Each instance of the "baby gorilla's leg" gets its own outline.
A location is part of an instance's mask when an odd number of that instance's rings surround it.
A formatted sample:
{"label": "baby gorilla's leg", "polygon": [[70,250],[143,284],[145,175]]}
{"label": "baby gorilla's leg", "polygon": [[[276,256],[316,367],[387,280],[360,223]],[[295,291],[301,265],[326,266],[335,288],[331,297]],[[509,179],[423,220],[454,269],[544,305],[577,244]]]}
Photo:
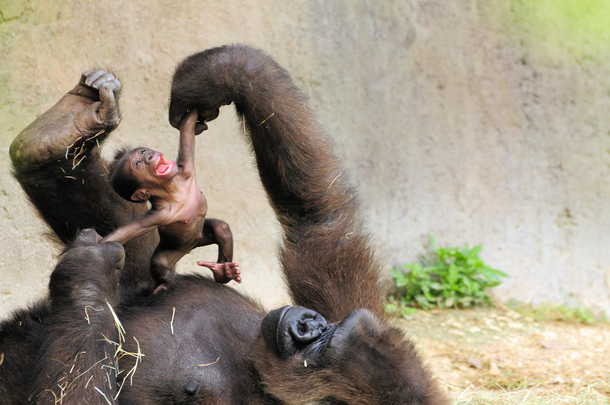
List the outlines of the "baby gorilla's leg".
{"label": "baby gorilla's leg", "polygon": [[232,280],[241,283],[240,271],[237,263],[231,262],[233,254],[233,244],[232,233],[228,224],[222,220],[207,218],[204,223],[202,231],[202,236],[197,245],[198,246],[206,246],[212,244],[218,245],[218,259],[216,263],[202,261],[198,261],[198,265],[209,268],[213,272],[215,281],[221,283],[227,283]]}
{"label": "baby gorilla's leg", "polygon": [[157,285],[153,293],[155,294],[163,290],[167,290],[167,284],[171,279],[175,273],[175,265],[187,252],[172,250],[168,250],[158,246],[151,259],[150,268],[150,272]]}
{"label": "baby gorilla's leg", "polygon": [[227,283],[232,280],[234,280],[239,283],[241,283],[240,270],[236,268],[238,267],[238,263],[231,262],[217,263],[201,261],[197,261],[197,265],[209,268],[213,273],[215,281],[219,283]]}

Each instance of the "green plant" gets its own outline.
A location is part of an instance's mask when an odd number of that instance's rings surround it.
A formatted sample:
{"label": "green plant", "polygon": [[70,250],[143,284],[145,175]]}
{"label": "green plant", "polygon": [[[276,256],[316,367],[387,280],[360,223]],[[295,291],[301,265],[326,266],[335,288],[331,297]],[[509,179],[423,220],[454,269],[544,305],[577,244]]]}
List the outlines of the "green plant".
{"label": "green plant", "polygon": [[[392,269],[391,273],[399,290],[400,299],[390,299],[388,305],[392,305],[404,315],[402,308],[418,306],[424,309],[453,307],[458,308],[464,308],[483,304],[492,305],[486,289],[499,285],[502,277],[508,277],[505,273],[487,266],[479,256],[481,244],[471,249],[466,245],[462,249],[455,247],[437,247],[434,238],[430,235],[430,240],[433,253],[430,258],[422,257],[420,262],[404,265],[409,271],[404,273],[397,268]],[[390,307],[387,312],[392,312]]]}
{"label": "green plant", "polygon": [[387,301],[385,309],[386,313],[394,315],[399,315],[407,319],[411,319],[411,315],[417,312],[417,308],[407,305],[409,304],[402,299],[398,300],[393,296],[390,296]]}

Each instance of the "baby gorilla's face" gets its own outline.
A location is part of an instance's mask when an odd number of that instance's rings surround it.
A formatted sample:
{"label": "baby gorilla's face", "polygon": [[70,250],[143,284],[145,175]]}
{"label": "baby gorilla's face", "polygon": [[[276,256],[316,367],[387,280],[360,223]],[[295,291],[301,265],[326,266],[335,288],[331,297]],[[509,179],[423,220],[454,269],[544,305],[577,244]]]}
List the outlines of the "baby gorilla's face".
{"label": "baby gorilla's face", "polygon": [[150,185],[155,185],[162,184],[172,179],[178,172],[178,168],[175,162],[165,159],[162,154],[156,151],[145,148],[136,148],[132,153],[128,160],[126,168],[138,182],[142,187],[146,187]]}

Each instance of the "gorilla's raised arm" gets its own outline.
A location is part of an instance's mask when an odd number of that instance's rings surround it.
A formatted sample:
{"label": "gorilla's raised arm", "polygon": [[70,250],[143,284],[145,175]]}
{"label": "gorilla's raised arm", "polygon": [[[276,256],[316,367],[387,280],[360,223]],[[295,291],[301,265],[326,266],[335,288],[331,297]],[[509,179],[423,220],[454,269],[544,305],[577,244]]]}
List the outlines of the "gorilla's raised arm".
{"label": "gorilla's raised arm", "polygon": [[212,49],[190,56],[179,65],[173,79],[169,115],[170,122],[175,128],[189,108],[196,107],[199,112],[199,121],[202,125],[216,117],[221,106],[234,102],[238,113],[242,117],[255,154],[260,177],[285,233],[284,246],[281,253],[282,267],[295,303],[318,312],[331,321],[338,321],[355,309],[365,308],[383,317],[382,291],[378,284],[380,264],[375,258],[372,244],[359,215],[359,205],[356,193],[333,153],[332,145],[323,134],[302,93],[292,82],[288,73],[271,58],[261,51],[245,46],[237,45]]}
{"label": "gorilla's raised arm", "polygon": [[254,152],[261,179],[284,232],[280,259],[292,298],[299,307],[284,307],[271,312],[262,320],[261,329],[265,346],[258,345],[252,358],[268,392],[282,404],[302,403],[337,404],[446,404],[446,399],[421,363],[411,343],[405,340],[402,333],[385,323],[382,303],[383,291],[379,285],[380,262],[376,259],[371,238],[364,229],[355,192],[307,105],[304,97],[284,69],[263,52],[246,46],[234,45],[209,50],[190,56],[178,66],[173,80],[169,116],[170,123],[176,127],[186,112],[195,107],[199,114],[199,132],[206,128],[207,122],[217,117],[219,108],[233,102],[242,120]]}
{"label": "gorilla's raised arm", "polygon": [[[107,181],[108,171],[99,154],[99,149],[103,142],[118,125],[120,120],[118,100],[122,84],[111,74],[99,70],[89,73],[84,73],[76,87],[61,98],[56,104],[25,128],[13,141],[10,148],[10,154],[16,178],[41,216],[65,245],[73,241],[78,231],[87,228],[95,228],[100,235],[104,236],[144,212],[147,208],[124,201],[116,194]],[[152,280],[149,273],[149,260],[158,238],[155,231],[129,242],[126,246],[129,271],[122,274],[121,283],[127,287]]]}
{"label": "gorilla's raised arm", "polygon": [[30,398],[33,403],[42,404],[63,403],[62,399],[71,404],[83,403],[104,405],[116,403],[114,399],[118,391],[117,380],[119,369],[117,355],[118,347],[124,340],[122,326],[116,322],[114,312],[118,304],[118,273],[123,267],[125,256],[122,246],[117,243],[99,243],[102,238],[89,228],[81,232],[73,243],[65,250],[51,276],[50,287],[50,313],[41,320],[46,329],[30,384]]}
{"label": "gorilla's raised arm", "polygon": [[42,165],[54,162],[56,158],[63,157],[66,161],[71,155],[74,167],[79,157],[85,157],[85,149],[80,148],[88,142],[102,142],[118,125],[120,115],[118,107],[118,99],[122,85],[112,74],[101,71],[97,71],[90,73],[83,73],[78,84],[47,111],[39,117],[21,132],[14,140],[10,148],[10,155],[14,165],[19,170],[25,170],[29,168],[37,169]]}

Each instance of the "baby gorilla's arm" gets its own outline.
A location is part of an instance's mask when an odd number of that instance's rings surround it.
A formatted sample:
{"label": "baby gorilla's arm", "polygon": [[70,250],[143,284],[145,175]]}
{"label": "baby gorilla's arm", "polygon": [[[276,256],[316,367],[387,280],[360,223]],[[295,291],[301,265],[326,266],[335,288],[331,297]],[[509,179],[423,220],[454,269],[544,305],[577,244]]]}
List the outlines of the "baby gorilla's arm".
{"label": "baby gorilla's arm", "polygon": [[198,265],[209,268],[213,272],[215,281],[222,283],[227,283],[232,280],[241,282],[240,272],[237,268],[239,264],[231,262],[233,254],[233,243],[232,234],[229,226],[226,222],[216,219],[206,219],[204,222],[202,237],[197,246],[206,246],[212,244],[218,245],[218,258],[217,263],[199,261]]}
{"label": "baby gorilla's arm", "polygon": [[161,211],[157,211],[149,210],[147,213],[137,218],[132,222],[115,230],[104,238],[101,242],[116,242],[124,244],[135,238],[153,230],[159,227],[162,221],[162,215]]}
{"label": "baby gorilla's arm", "polygon": [[195,128],[198,116],[196,108],[194,109],[183,118],[180,124],[180,141],[178,155],[176,163],[183,168],[183,172],[194,173],[195,169],[194,163],[195,157]]}

